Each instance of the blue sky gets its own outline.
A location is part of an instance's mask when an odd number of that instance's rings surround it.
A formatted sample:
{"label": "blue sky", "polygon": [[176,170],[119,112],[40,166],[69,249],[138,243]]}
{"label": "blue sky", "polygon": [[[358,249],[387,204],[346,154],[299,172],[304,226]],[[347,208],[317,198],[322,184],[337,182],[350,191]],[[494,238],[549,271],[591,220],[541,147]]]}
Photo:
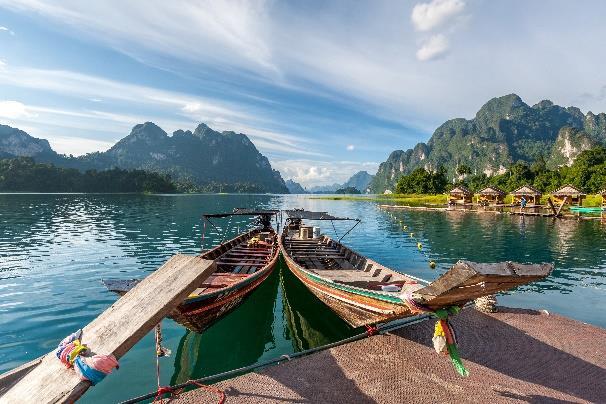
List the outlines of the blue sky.
{"label": "blue sky", "polygon": [[547,98],[559,104],[579,106],[583,111],[606,112],[606,53],[602,51],[606,33],[604,2],[449,0],[403,1],[194,1],[94,1],[0,0],[0,122],[21,128],[36,137],[47,138],[58,152],[77,154],[107,149],[138,123],[152,120],[170,133],[177,129],[192,129],[201,121],[218,130],[245,132],[286,178],[293,178],[307,186],[341,182],[362,168],[372,173],[392,150],[408,148],[427,140],[437,125],[452,117],[471,118],[480,106],[492,97],[515,92],[531,104]]}

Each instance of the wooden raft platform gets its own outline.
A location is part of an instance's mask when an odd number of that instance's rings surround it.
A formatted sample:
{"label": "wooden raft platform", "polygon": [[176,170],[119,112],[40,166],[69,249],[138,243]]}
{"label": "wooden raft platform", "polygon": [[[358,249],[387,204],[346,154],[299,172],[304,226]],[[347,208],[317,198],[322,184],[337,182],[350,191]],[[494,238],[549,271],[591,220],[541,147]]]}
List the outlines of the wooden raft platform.
{"label": "wooden raft platform", "polygon": [[[96,354],[112,354],[119,359],[172,310],[188,296],[194,289],[214,272],[216,267],[213,261],[203,259],[196,256],[174,255],[163,266],[147,277],[89,324],[83,328],[82,341]],[[58,359],[53,351],[44,356],[0,376],[0,403],[57,403],[72,402],[79,398],[90,386],[90,381],[81,381],[73,369],[67,369]]]}
{"label": "wooden raft platform", "polygon": [[[262,403],[283,402],[300,403],[321,402],[325,403],[484,402],[562,403],[606,402],[606,330],[562,317],[531,310],[501,308],[499,313],[485,314],[472,309],[465,310],[451,320],[458,333],[460,353],[471,376],[464,378],[457,375],[447,357],[436,354],[431,345],[434,323],[432,319],[383,335],[375,336],[300,358],[216,384],[227,394],[226,403]],[[199,389],[182,394],[176,403],[216,402],[215,394]]]}
{"label": "wooden raft platform", "polygon": [[456,209],[436,207],[400,205],[395,205],[379,204],[378,207],[385,210],[409,210],[432,211],[466,213],[488,214],[499,215],[507,215],[535,217],[542,217],[563,219],[570,220],[605,220],[600,216],[586,216],[578,214],[572,214],[568,213],[564,214],[559,213],[557,216],[552,213],[546,213],[526,211],[521,212],[518,210],[513,211],[509,210],[496,210],[510,205],[490,206],[486,210],[483,207],[474,209]]}

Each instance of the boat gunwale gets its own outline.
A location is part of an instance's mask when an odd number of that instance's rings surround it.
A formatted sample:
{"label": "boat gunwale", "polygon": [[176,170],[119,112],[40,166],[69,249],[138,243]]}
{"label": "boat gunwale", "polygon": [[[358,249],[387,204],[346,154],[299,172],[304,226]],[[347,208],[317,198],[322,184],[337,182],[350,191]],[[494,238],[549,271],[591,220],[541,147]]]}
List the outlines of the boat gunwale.
{"label": "boat gunwale", "polygon": [[[282,253],[287,261],[291,261],[294,266],[308,277],[317,282],[322,283],[332,288],[362,296],[374,298],[390,303],[405,305],[405,301],[400,296],[381,291],[376,291],[355,286],[352,286],[336,282],[311,271],[298,264],[290,255],[283,241],[286,236],[287,227],[285,227],[279,241]],[[359,253],[326,235],[321,235],[326,240],[335,242],[338,246],[342,246],[350,250],[353,254],[366,259],[372,263],[401,275],[408,277],[416,281],[420,282],[426,286],[430,284],[428,281],[396,271],[369,258]],[[401,294],[401,292],[391,292]]]}
{"label": "boat gunwale", "polygon": [[[256,271],[252,274],[247,274],[247,276],[229,285],[211,292],[201,294],[197,296],[188,297],[180,306],[187,307],[188,305],[200,302],[234,290],[240,289],[255,281],[265,273],[272,270],[275,265],[280,252],[279,243],[273,252],[269,252],[267,256],[272,258],[268,263]],[[243,233],[228,241],[227,241],[200,255],[202,258],[211,259],[205,257],[210,253],[214,252],[230,242],[234,241],[240,238],[244,238],[247,236],[251,236],[256,233],[262,231],[258,228],[255,228],[246,233]],[[212,260],[215,261],[235,247],[234,246]],[[273,237],[277,238],[278,234],[272,229]]]}

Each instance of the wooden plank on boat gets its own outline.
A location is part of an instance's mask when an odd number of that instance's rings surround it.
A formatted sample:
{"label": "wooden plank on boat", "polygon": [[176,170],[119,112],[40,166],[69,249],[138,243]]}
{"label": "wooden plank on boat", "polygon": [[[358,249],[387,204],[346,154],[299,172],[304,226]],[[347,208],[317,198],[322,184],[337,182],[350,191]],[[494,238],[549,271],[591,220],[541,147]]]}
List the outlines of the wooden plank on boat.
{"label": "wooden plank on boat", "polygon": [[511,262],[491,263],[475,263],[467,261],[458,261],[452,268],[431,284],[417,291],[415,295],[421,297],[430,308],[437,308],[449,304],[455,304],[472,300],[478,297],[492,294],[540,279],[548,275],[554,269],[552,264],[520,264]]}
{"label": "wooden plank on boat", "polygon": [[266,260],[266,257],[254,257],[250,258],[246,257],[220,257],[221,262],[251,262],[255,261],[258,262]]}
{"label": "wooden plank on boat", "polygon": [[337,259],[344,260],[344,257],[341,255],[324,255],[320,254],[302,255],[296,254],[298,255],[292,255],[293,258],[298,259],[303,259],[308,258],[312,259],[316,258],[321,259]]}
{"label": "wooden plank on boat", "polygon": [[[267,265],[267,263],[262,263],[242,262],[231,262],[217,261],[216,263],[217,265],[228,266],[233,266],[237,267],[242,266],[257,266],[261,267]],[[238,273],[239,272],[240,269],[238,269]],[[237,273],[235,270],[234,273]]]}
{"label": "wooden plank on boat", "polygon": [[269,254],[269,250],[267,253],[259,252],[260,253],[240,252],[227,252],[224,256],[224,257],[231,256],[238,256],[263,257],[267,257]]}
{"label": "wooden plank on boat", "polygon": [[[214,262],[195,256],[175,255],[161,267],[138,284],[90,323],[83,328],[82,341],[96,354],[112,354],[120,359],[126,352],[190,294],[201,283],[215,271]],[[89,382],[80,380],[73,369],[67,369],[57,358],[53,351],[41,358],[40,363],[15,383],[0,399],[4,403],[21,403],[25,401],[36,403],[55,403],[72,402],[78,399],[90,386]]]}

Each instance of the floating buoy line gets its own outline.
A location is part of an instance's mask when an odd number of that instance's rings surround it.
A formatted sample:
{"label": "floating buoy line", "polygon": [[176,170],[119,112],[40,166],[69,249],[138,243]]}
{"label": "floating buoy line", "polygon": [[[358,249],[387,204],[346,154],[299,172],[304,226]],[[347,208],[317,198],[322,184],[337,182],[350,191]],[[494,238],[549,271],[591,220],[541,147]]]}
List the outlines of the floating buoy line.
{"label": "floating buoy line", "polygon": [[393,213],[389,212],[391,218],[398,223],[403,233],[408,233],[409,238],[415,243],[418,250],[427,262],[430,269],[434,270],[438,267],[434,259],[432,259],[428,252],[424,247],[420,238],[417,237],[416,234],[410,226],[410,225],[405,224],[402,218],[397,217]]}

